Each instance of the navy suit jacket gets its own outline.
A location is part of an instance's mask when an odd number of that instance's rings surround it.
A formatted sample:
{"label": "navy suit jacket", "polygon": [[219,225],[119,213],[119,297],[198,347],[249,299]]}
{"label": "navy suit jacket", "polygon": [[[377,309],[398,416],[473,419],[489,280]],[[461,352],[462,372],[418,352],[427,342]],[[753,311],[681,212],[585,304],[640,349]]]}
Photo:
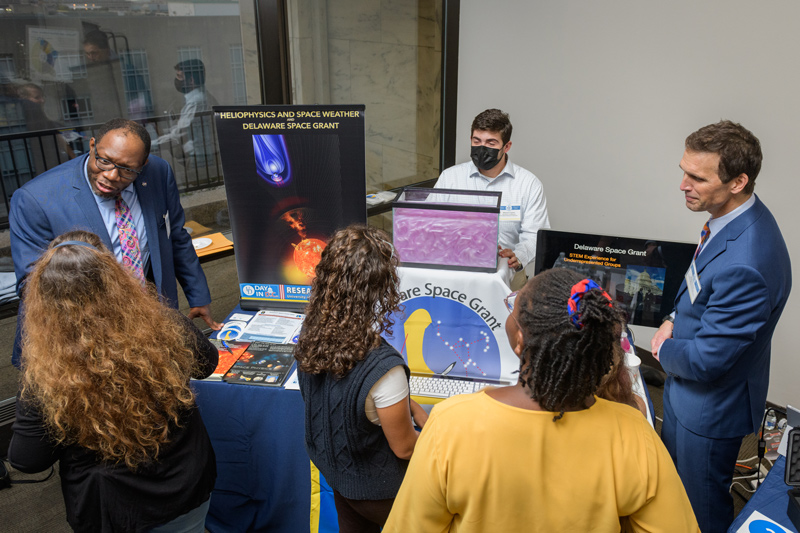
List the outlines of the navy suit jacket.
{"label": "navy suit jacket", "polygon": [[712,438],[730,438],[743,436],[757,429],[761,421],[767,396],[772,335],[787,301],[791,288],[791,268],[789,254],[775,219],[763,203],[756,197],[754,205],[729,223],[706,246],[695,263],[702,289],[693,304],[690,299],[685,279],[676,298],[673,338],[665,341],[659,350],[660,363],[669,376],[665,388],[665,400],[669,401],[679,422],[693,433]]}
{"label": "navy suit jacket", "polygon": [[[90,187],[84,176],[84,167],[87,155],[64,163],[44,173],[27,183],[12,195],[9,219],[11,231],[11,250],[17,278],[17,292],[21,295],[21,287],[32,266],[54,238],[68,231],[80,229],[96,233],[108,248],[112,249],[111,241]],[[206,279],[188,233],[183,228],[185,219],[173,173],[168,163],[159,157],[150,155],[147,163],[134,185],[142,210],[150,253],[150,265],[159,294],[173,307],[177,307],[178,295],[176,278],[180,283],[191,308],[210,304],[211,298]],[[19,347],[15,344],[13,359],[16,365]]]}

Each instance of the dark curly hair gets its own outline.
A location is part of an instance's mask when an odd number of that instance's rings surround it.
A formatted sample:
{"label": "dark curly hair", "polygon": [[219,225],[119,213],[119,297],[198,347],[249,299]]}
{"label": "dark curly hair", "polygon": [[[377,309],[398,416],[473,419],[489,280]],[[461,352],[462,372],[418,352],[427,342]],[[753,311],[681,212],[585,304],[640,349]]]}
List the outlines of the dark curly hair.
{"label": "dark curly hair", "polygon": [[572,270],[556,268],[544,272],[532,279],[517,298],[516,306],[520,306],[519,318],[524,344],[522,348],[520,378],[527,386],[533,399],[545,410],[562,413],[553,420],[560,418],[565,411],[582,407],[587,398],[596,392],[602,381],[612,367],[619,344],[623,314],[597,289],[590,290],[582,297],[579,317],[582,327],[577,328],[569,318],[567,303],[573,286],[584,278]]}
{"label": "dark curly hair", "polygon": [[299,369],[310,374],[330,373],[338,377],[343,377],[374,348],[380,344],[380,333],[391,332],[392,321],[389,315],[400,304],[399,281],[396,269],[399,263],[389,236],[381,230],[363,225],[352,225],[336,233],[326,247],[317,266],[303,327],[295,351]]}

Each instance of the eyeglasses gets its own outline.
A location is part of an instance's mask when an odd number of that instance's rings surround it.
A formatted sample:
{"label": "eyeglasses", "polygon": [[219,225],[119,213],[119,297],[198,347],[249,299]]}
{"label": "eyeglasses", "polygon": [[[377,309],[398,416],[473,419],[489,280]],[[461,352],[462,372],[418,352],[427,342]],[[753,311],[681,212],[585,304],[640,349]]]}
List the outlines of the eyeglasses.
{"label": "eyeglasses", "polygon": [[94,155],[96,160],[96,164],[99,169],[106,171],[110,171],[117,168],[119,177],[128,181],[133,181],[141,174],[142,170],[136,170],[120,166],[104,158],[101,158],[98,154],[96,146],[94,148]]}
{"label": "eyeglasses", "polygon": [[518,295],[518,291],[514,291],[504,298],[504,302],[510,314],[511,313],[512,313],[514,308],[515,302],[516,299]]}

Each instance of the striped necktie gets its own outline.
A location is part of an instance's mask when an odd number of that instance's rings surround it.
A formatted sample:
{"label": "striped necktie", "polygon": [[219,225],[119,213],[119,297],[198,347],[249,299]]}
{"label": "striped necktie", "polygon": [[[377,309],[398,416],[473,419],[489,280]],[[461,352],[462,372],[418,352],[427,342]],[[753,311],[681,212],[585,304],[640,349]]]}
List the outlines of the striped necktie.
{"label": "striped necktie", "polygon": [[704,225],[701,234],[700,241],[694,255],[695,261],[703,249],[705,243],[710,235],[710,229],[708,225],[708,220]]}
{"label": "striped necktie", "polygon": [[132,219],[130,208],[120,194],[115,201],[115,210],[116,222],[119,234],[119,238],[123,259],[122,263],[131,273],[144,284],[145,280],[143,269],[142,259],[137,232]]}

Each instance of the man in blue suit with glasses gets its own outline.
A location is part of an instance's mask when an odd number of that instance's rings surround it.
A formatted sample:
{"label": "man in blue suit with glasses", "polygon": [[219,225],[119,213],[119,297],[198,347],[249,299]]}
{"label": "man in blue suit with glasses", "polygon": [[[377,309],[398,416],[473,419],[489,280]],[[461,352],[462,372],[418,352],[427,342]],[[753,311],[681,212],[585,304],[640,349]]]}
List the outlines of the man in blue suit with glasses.
{"label": "man in blue suit with glasses", "polygon": [[686,138],[685,151],[680,164],[683,174],[680,189],[684,192],[686,205],[693,212],[708,212],[711,216],[703,228],[696,254],[677,296],[674,309],[653,338],[651,348],[668,375],[664,391],[664,419],[661,437],[673,458],[703,533],[726,532],[733,519],[733,502],[729,491],[742,438],[759,428],[767,399],[772,335],[791,291],[791,268],[789,255],[778,225],[769,210],[752,191],[763,160],[759,141],[749,130],[728,120],[703,127]]}
{"label": "man in blue suit with glasses", "polygon": [[[222,326],[212,320],[209,308],[211,298],[206,279],[188,233],[183,228],[185,220],[172,170],[164,160],[150,155],[150,136],[139,123],[123,119],[113,119],[102,126],[95,137],[91,139],[89,154],[62,164],[28,182],[13,194],[10,211],[11,249],[17,280],[17,293],[23,297],[25,277],[51,240],[68,230],[83,229],[97,234],[108,248],[135,276],[152,281],[165,301],[176,308],[178,300],[177,281],[181,284],[190,306],[189,318],[201,317],[213,330]],[[20,320],[11,361],[19,366]],[[25,312],[23,298],[20,316]]]}

